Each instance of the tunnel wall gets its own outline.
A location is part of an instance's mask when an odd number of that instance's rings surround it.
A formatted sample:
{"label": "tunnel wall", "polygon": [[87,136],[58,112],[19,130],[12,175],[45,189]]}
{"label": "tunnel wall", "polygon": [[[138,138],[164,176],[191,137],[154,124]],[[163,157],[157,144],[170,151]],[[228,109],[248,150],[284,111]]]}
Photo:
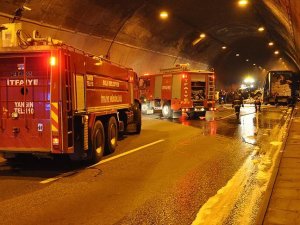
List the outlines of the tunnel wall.
{"label": "tunnel wall", "polygon": [[285,30],[279,30],[279,26],[277,26],[278,32],[282,36],[285,41],[285,47],[290,45],[292,57],[296,65],[298,65],[298,69],[300,69],[300,1],[296,0],[292,1],[286,0],[264,0],[265,4],[277,19],[278,21],[284,29]]}
{"label": "tunnel wall", "polygon": [[300,1],[291,1],[291,9],[293,9],[291,17],[293,24],[293,33],[294,33],[297,55],[298,65],[300,65]]}
{"label": "tunnel wall", "polygon": [[[176,54],[168,54],[168,51],[165,52],[161,51],[154,51],[150,49],[135,46],[117,41],[114,41],[110,50],[110,59],[114,62],[133,69],[140,75],[146,73],[157,73],[162,68],[174,67],[174,64],[189,63],[193,69],[208,69],[208,65],[200,62],[197,62],[180,57],[180,53]],[[38,30],[43,37],[50,37],[61,40],[65,43],[92,54],[105,56],[113,40],[109,39],[64,29],[63,28],[24,19],[22,22],[22,27],[24,31],[31,35],[33,30]],[[0,16],[0,24],[8,23],[10,19]]]}

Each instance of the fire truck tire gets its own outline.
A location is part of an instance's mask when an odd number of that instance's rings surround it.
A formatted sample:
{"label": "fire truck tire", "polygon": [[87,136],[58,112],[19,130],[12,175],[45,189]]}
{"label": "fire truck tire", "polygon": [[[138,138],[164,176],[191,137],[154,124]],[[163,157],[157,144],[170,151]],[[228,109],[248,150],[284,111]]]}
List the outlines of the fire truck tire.
{"label": "fire truck tire", "polygon": [[118,130],[117,121],[115,117],[113,116],[111,116],[105,127],[106,132],[107,136],[106,134],[105,148],[105,152],[106,154],[110,154],[114,152],[117,146],[118,136]]}
{"label": "fire truck tire", "polygon": [[169,103],[165,103],[163,106],[162,110],[162,114],[164,118],[170,118],[172,117],[172,113],[171,106]]}
{"label": "fire truck tire", "polygon": [[91,147],[89,151],[89,155],[88,157],[90,162],[92,163],[96,163],[100,161],[104,153],[105,141],[105,133],[104,128],[101,121],[97,120],[94,125],[94,126],[91,139]]}

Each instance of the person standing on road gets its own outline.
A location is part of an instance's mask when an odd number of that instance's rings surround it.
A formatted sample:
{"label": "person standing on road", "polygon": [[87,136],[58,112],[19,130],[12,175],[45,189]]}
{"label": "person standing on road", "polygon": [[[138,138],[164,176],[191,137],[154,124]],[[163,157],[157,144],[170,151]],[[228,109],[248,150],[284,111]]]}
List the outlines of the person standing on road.
{"label": "person standing on road", "polygon": [[233,96],[232,107],[233,108],[234,108],[237,120],[239,121],[240,117],[240,110],[241,106],[244,107],[243,101],[243,97],[242,97],[241,93],[237,92],[235,92]]}
{"label": "person standing on road", "polygon": [[256,96],[254,102],[255,108],[255,112],[261,112],[261,101],[259,96]]}

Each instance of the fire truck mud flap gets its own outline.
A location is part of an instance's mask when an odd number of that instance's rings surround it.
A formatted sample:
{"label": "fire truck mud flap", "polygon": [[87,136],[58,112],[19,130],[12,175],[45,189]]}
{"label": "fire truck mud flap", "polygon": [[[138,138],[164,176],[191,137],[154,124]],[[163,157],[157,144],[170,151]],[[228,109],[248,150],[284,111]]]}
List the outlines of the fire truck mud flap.
{"label": "fire truck mud flap", "polygon": [[139,103],[140,102],[135,101],[133,109],[134,118],[135,128],[135,132],[133,133],[140,134],[141,130],[142,121],[141,118],[141,107]]}
{"label": "fire truck mud flap", "polygon": [[139,103],[140,102],[135,101],[135,102],[132,108],[133,114],[133,123],[128,124],[126,130],[127,133],[132,134],[140,134],[141,130],[142,122],[141,116],[142,112],[141,111],[141,107]]}

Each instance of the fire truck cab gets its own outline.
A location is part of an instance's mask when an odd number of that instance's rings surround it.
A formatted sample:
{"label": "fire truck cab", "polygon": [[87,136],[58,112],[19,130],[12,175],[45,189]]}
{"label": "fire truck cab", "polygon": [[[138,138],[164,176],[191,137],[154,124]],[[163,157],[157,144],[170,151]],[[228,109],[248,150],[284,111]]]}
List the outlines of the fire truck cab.
{"label": "fire truck cab", "polygon": [[[40,157],[60,155],[67,155],[77,159],[87,159],[92,162],[98,162],[104,153],[113,153],[117,147],[118,135],[128,132],[133,133],[141,133],[141,106],[139,99],[137,74],[133,70],[113,63],[100,57],[96,57],[74,48],[63,44],[59,41],[48,38],[38,38],[34,37],[23,40],[19,29],[17,33],[13,35],[20,39],[18,44],[14,46],[14,40],[8,41],[2,38],[0,54],[0,151],[7,159],[26,154],[32,154]],[[4,24],[10,29],[17,25]]]}
{"label": "fire truck cab", "polygon": [[215,110],[215,77],[214,72],[201,70],[190,70],[187,64],[176,65],[176,68],[162,69],[160,73],[156,74],[140,76],[139,82],[141,102],[142,102],[142,113],[151,114],[156,110],[161,110],[163,116],[167,118],[173,117],[175,112],[179,112],[187,114],[191,118],[204,117],[207,110]]}

